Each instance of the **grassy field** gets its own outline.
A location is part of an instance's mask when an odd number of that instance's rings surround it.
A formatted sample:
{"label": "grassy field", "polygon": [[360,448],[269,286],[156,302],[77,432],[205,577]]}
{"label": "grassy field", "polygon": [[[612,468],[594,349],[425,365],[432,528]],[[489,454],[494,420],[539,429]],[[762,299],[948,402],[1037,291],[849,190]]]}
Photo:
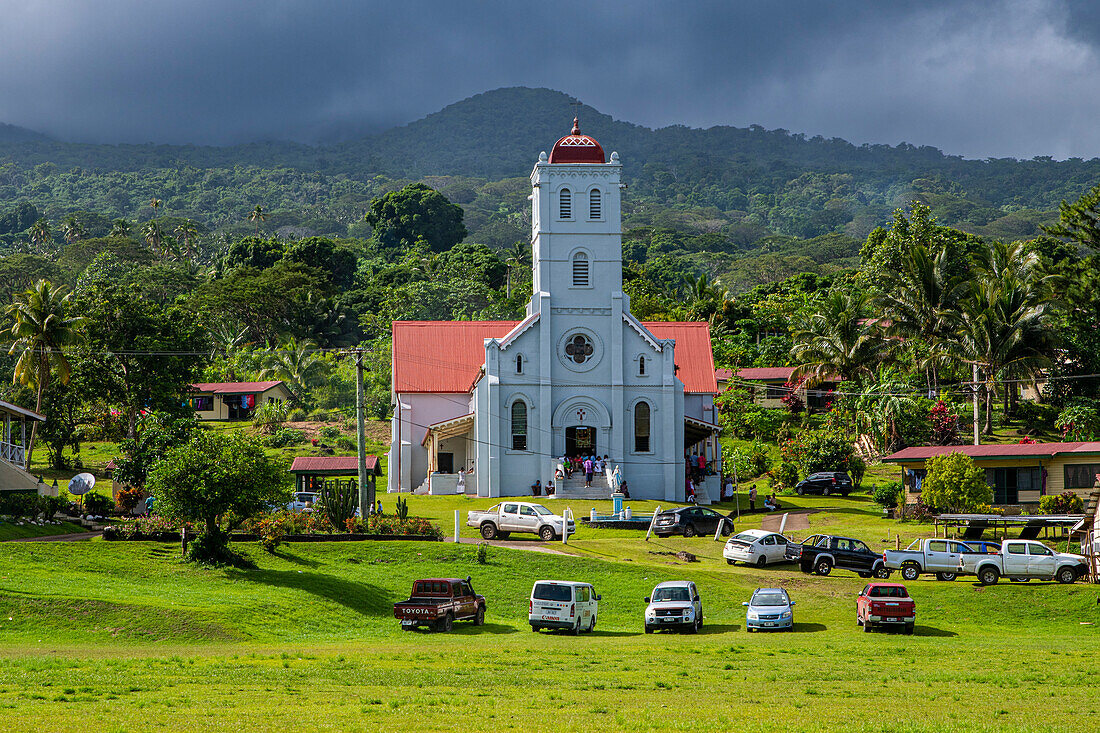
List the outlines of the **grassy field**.
{"label": "grassy field", "polygon": [[[252,544],[237,546],[257,563],[257,570],[212,570],[182,563],[174,546],[151,543],[7,544],[0,546],[0,702],[6,729],[33,730],[520,730],[849,730],[896,731],[1080,729],[1100,705],[1094,693],[1099,633],[1096,586],[1004,583],[986,589],[967,582],[920,581],[909,585],[919,609],[916,635],[863,634],[854,622],[854,597],[865,581],[841,570],[825,578],[803,575],[788,566],[760,570],[724,564],[719,544],[705,538],[642,541],[636,531],[583,529],[561,555],[491,547],[486,565],[476,563],[476,546],[433,543],[322,543],[285,546],[273,557]],[[405,597],[414,578],[472,575],[474,587],[489,599],[488,625],[478,628],[460,623],[452,635],[402,632],[392,618],[391,603]],[[596,634],[578,637],[530,633],[525,620],[532,581],[546,577],[588,580],[603,594]],[[703,593],[706,625],[699,636],[641,634],[642,599],[657,581],[694,578]],[[879,543],[898,531],[915,535],[929,528],[883,520],[863,499],[803,498],[805,507],[830,510],[811,515],[811,531],[830,527]],[[798,602],[794,634],[746,634],[741,603],[760,585],[782,585]],[[411,497],[411,512],[439,517],[450,532],[453,510],[486,506],[488,499]],[[698,555],[700,563],[682,564],[669,554],[683,548]],[[738,529],[760,522],[756,514]]]}

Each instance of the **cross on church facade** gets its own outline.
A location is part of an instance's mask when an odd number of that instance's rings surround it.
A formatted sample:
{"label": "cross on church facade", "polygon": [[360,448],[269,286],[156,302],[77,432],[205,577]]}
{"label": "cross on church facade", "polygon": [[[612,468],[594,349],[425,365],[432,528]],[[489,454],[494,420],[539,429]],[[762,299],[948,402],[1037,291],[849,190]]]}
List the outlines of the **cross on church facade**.
{"label": "cross on church facade", "polygon": [[586,414],[586,412],[583,408],[577,410],[577,414],[579,421],[583,422],[585,418]]}

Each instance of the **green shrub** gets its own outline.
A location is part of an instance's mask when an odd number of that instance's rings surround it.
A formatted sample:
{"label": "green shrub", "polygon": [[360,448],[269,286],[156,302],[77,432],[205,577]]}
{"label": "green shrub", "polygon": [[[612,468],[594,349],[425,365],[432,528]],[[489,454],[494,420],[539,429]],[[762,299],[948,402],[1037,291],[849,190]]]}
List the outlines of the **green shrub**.
{"label": "green shrub", "polygon": [[87,514],[102,516],[106,516],[115,505],[111,498],[97,493],[89,493],[84,496],[84,507]]}
{"label": "green shrub", "polygon": [[893,509],[897,508],[903,492],[903,487],[900,482],[895,481],[874,487],[872,496],[876,503],[886,509]]}
{"label": "green shrub", "polygon": [[848,463],[849,473],[853,483],[853,487],[857,490],[861,488],[862,481],[866,471],[867,467],[866,461],[859,455],[852,455]]}
{"label": "green shrub", "polygon": [[1071,399],[1058,415],[1054,425],[1062,432],[1065,441],[1088,441],[1096,439],[1100,434],[1100,404],[1095,400],[1084,398]]}
{"label": "green shrub", "polygon": [[768,474],[770,488],[781,491],[793,488],[799,482],[799,475],[797,465],[789,461],[781,461],[779,465]]}
{"label": "green shrub", "polygon": [[328,410],[318,409],[310,412],[308,416],[309,420],[317,422],[330,422],[331,414]]}
{"label": "green shrub", "polygon": [[357,444],[355,439],[345,436],[338,436],[335,441],[335,445],[342,450],[351,451],[357,451]]}
{"label": "green shrub", "polygon": [[755,441],[747,445],[736,448],[733,452],[733,459],[738,478],[744,480],[755,478],[767,472],[769,465],[769,453],[767,445],[758,441]]}
{"label": "green shrub", "polygon": [[326,439],[335,439],[339,437],[341,433],[340,428],[334,425],[326,425],[319,430],[320,436]]}
{"label": "green shrub", "polygon": [[285,403],[269,401],[261,405],[255,412],[252,419],[253,426],[258,429],[261,433],[268,434],[273,434],[281,427],[287,416],[287,408]]}
{"label": "green shrub", "polygon": [[1049,495],[1041,497],[1039,504],[1039,509],[1041,514],[1082,514],[1084,511],[1084,506],[1082,498],[1073,491],[1066,491],[1057,495]]}
{"label": "green shrub", "polygon": [[846,471],[850,469],[850,462],[854,454],[853,442],[841,434],[820,430],[806,430],[781,445],[781,454],[784,460],[796,463],[804,476],[821,471]]}
{"label": "green shrub", "polygon": [[981,506],[990,504],[993,499],[993,492],[986,481],[985,472],[971,457],[961,453],[952,453],[944,455],[936,456],[927,462],[927,474],[922,484],[921,498],[928,507],[940,512],[957,513],[970,512]]}
{"label": "green shrub", "polygon": [[1055,405],[1044,403],[1039,403],[1029,400],[1022,400],[1017,403],[1012,417],[1023,423],[1026,429],[1032,432],[1038,430],[1053,430],[1060,411]]}
{"label": "green shrub", "polygon": [[270,436],[264,440],[265,444],[271,447],[279,448],[294,445],[298,445],[306,442],[306,438],[303,432],[292,428],[283,427],[277,431],[274,435]]}
{"label": "green shrub", "polygon": [[301,422],[307,420],[307,414],[305,410],[301,408],[295,408],[288,413],[287,420],[291,422]]}
{"label": "green shrub", "polygon": [[487,563],[488,557],[487,544],[479,541],[475,555],[475,560],[478,564],[483,565]]}

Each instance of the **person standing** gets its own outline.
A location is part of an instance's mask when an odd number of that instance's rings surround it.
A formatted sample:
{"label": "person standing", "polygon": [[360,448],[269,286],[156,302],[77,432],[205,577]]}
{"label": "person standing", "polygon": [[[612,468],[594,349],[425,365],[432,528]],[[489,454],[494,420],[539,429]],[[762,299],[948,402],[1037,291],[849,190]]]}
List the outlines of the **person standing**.
{"label": "person standing", "polygon": [[727,476],[723,489],[723,500],[729,500],[733,498],[733,482],[732,477]]}
{"label": "person standing", "polygon": [[465,481],[466,473],[464,469],[460,467],[458,474],[457,484],[456,491],[457,494],[465,494],[466,490]]}
{"label": "person standing", "polygon": [[749,507],[750,511],[755,511],[755,502],[757,495],[757,489],[756,484],[751,484],[749,491]]}
{"label": "person standing", "polygon": [[585,475],[585,488],[590,488],[593,479],[594,469],[594,463],[591,456],[588,456],[583,463],[583,468]]}

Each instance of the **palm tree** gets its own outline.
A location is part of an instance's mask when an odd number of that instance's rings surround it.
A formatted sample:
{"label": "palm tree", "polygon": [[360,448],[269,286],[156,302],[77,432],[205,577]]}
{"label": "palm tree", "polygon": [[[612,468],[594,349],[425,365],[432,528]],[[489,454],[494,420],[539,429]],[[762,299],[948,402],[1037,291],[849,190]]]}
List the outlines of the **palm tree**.
{"label": "palm tree", "polygon": [[132,224],[128,219],[120,218],[113,221],[109,236],[116,238],[127,238],[131,236],[132,228]]}
{"label": "palm tree", "polygon": [[709,318],[716,310],[725,297],[725,292],[715,283],[710,281],[705,272],[697,277],[687,276],[684,297],[687,315],[692,320]]}
{"label": "palm tree", "polygon": [[915,405],[916,401],[912,395],[912,386],[895,367],[880,367],[875,373],[871,384],[856,399],[856,414],[861,433],[870,435],[875,445],[888,452],[900,448],[901,438],[898,421],[903,415],[906,409]]}
{"label": "palm tree", "polygon": [[53,234],[48,220],[41,218],[32,225],[30,232],[31,242],[41,249],[45,247],[53,241]]}
{"label": "palm tree", "polygon": [[177,226],[175,230],[176,237],[178,242],[182,243],[185,255],[190,259],[192,255],[192,244],[199,233],[197,226],[192,222],[188,221]]}
{"label": "palm tree", "polygon": [[165,239],[165,235],[159,224],[156,220],[151,220],[142,228],[141,233],[147,243],[153,251],[163,255],[162,245]]}
{"label": "palm tree", "polygon": [[885,349],[880,327],[869,320],[870,310],[869,295],[863,289],[849,294],[835,289],[827,294],[820,307],[799,317],[792,327],[792,357],[799,362],[793,378],[809,377],[813,381],[836,375],[861,382],[872,375],[874,370],[881,362]]}
{"label": "palm tree", "polygon": [[62,223],[62,231],[66,241],[70,244],[85,237],[87,233],[74,214],[69,214]]}
{"label": "palm tree", "polygon": [[220,356],[225,359],[226,367],[226,378],[230,381],[237,381],[237,378],[232,357],[233,353],[246,348],[251,344],[248,338],[250,327],[239,322],[235,323],[219,321],[209,329],[212,345],[209,361],[214,362]]}
{"label": "palm tree", "polygon": [[299,400],[303,400],[309,388],[322,377],[327,365],[316,355],[317,345],[311,340],[298,340],[290,336],[280,347],[268,356],[266,364],[260,374],[261,378],[278,379],[286,383]]}
{"label": "palm tree", "polygon": [[[84,318],[70,315],[71,295],[63,284],[55,287],[46,280],[39,280],[34,286],[19,294],[6,309],[6,315],[14,321],[8,334],[13,343],[8,355],[18,354],[12,381],[36,387],[36,413],[41,411],[43,393],[54,371],[62,384],[68,383],[70,376],[70,365],[62,349],[78,343],[82,337],[81,328]],[[25,465],[30,466],[39,421],[33,421]]]}
{"label": "palm tree", "polygon": [[155,219],[157,216],[160,208],[162,204],[162,202],[159,198],[153,197],[150,202],[150,205],[153,210],[153,218]]}
{"label": "palm tree", "polygon": [[257,205],[249,216],[249,220],[255,224],[256,230],[256,236],[258,237],[259,228],[260,224],[266,220],[267,216],[261,205]]}
{"label": "palm tree", "polygon": [[526,243],[522,241],[517,241],[509,248],[504,252],[505,256],[505,262],[507,266],[506,277],[506,298],[510,299],[511,295],[512,279],[512,274],[513,268],[523,267],[530,264],[530,246]]}

